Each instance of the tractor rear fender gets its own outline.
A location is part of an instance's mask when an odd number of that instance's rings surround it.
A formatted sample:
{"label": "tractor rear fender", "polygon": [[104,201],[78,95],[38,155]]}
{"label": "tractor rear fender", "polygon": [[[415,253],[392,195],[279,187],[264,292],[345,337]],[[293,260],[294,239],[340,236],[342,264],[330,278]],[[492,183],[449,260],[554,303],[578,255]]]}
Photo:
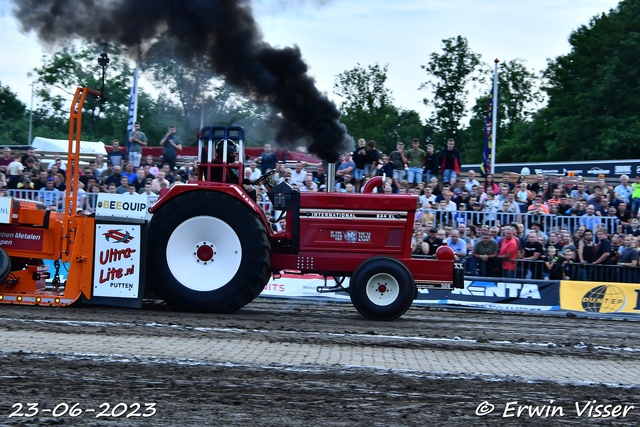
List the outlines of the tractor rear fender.
{"label": "tractor rear fender", "polygon": [[227,194],[245,203],[249,209],[251,209],[266,222],[262,209],[237,185],[212,182],[200,182],[197,184],[184,184],[176,185],[170,189],[165,193],[161,193],[160,197],[154,205],[150,209],[150,213],[157,213],[167,201],[184,193],[195,191],[213,191]]}

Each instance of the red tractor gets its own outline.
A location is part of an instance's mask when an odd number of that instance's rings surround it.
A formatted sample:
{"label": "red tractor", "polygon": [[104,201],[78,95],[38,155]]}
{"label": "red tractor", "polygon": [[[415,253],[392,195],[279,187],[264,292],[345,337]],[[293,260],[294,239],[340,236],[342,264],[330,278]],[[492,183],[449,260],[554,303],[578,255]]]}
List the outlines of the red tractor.
{"label": "red tractor", "polygon": [[[411,238],[417,202],[415,196],[372,194],[373,187],[382,183],[380,176],[368,182],[362,194],[300,192],[283,182],[268,190],[272,206],[287,219],[284,233],[274,233],[263,211],[251,196],[251,186],[241,186],[244,156],[244,129],[237,127],[205,127],[199,140],[198,180],[182,185],[176,185],[161,196],[151,210],[153,216],[147,228],[147,201],[136,195],[99,194],[93,215],[78,213],[78,199],[71,191],[78,183],[82,106],[87,95],[102,97],[103,92],[78,87],[71,109],[67,183],[62,213],[46,209],[45,200],[37,201],[0,198],[0,304],[66,306],[80,300],[92,304],[140,307],[147,289],[151,288],[173,308],[186,311],[231,312],[239,309],[257,297],[268,283],[270,276],[285,273],[315,273],[325,277],[325,285],[317,288],[319,292],[347,291],[358,312],[371,319],[388,320],[401,316],[410,306],[420,288],[461,288],[464,282],[462,266],[454,263],[452,248],[442,247],[432,259],[419,259],[411,257]],[[67,280],[59,279],[60,261],[68,267]],[[255,182],[269,187],[271,173],[267,173]],[[55,271],[52,275],[44,260],[54,261]],[[336,281],[334,286],[326,286],[328,277]],[[327,188],[335,187],[330,180]],[[334,176],[330,167],[328,177]]]}
{"label": "red tractor", "polygon": [[[148,227],[146,281],[175,310],[211,312],[232,312],[241,308],[258,296],[267,284],[271,275],[277,275],[281,272],[315,273],[335,280],[335,285],[319,287],[318,292],[347,291],[357,311],[369,319],[390,320],[400,317],[410,306],[420,288],[452,289],[464,287],[464,272],[461,265],[454,263],[452,250],[444,245],[433,259],[420,259],[411,257],[411,241],[417,202],[415,196],[374,194],[372,189],[383,181],[379,177],[368,182],[362,194],[300,192],[284,182],[269,189],[271,171],[254,182],[267,186],[270,202],[277,214],[286,217],[286,232],[274,232],[263,211],[241,184],[244,170],[244,136],[242,127],[209,126],[202,129],[198,149],[198,181],[172,187],[162,195],[151,209],[153,216]],[[345,287],[345,277],[350,277],[349,286]]]}

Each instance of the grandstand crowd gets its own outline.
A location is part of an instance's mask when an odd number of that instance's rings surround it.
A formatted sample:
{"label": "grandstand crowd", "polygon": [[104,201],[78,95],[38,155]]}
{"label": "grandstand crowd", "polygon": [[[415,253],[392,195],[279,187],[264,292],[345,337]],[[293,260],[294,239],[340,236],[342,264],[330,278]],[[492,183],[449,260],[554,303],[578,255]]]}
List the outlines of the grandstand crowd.
{"label": "grandstand crowd", "polygon": [[[346,153],[336,162],[334,191],[349,194],[362,192],[367,181],[377,176],[385,176],[385,182],[373,192],[389,194],[413,194],[418,202],[411,250],[417,256],[433,256],[443,243],[454,249],[456,260],[464,263],[467,275],[529,279],[563,279],[636,282],[640,242],[638,212],[640,205],[640,176],[635,177],[633,184],[625,174],[613,186],[602,177],[589,181],[581,177],[549,176],[542,174],[532,177],[506,172],[497,180],[491,173],[482,178],[472,170],[465,174],[460,174],[461,158],[452,138],[439,154],[430,144],[423,151],[417,138],[412,141],[412,148],[408,150],[399,142],[395,150],[387,155],[377,150],[375,142],[360,139],[354,153]],[[197,167],[189,162],[159,161],[150,156],[132,162],[116,140],[107,156],[97,155],[78,171],[79,177],[78,189],[71,188],[72,197],[78,197],[78,208],[89,215],[93,212],[98,192],[146,195],[152,203],[162,189],[197,178]],[[48,210],[63,210],[66,185],[66,163],[58,156],[43,164],[33,148],[25,153],[13,152],[10,147],[5,147],[0,162],[1,194],[41,201]],[[263,153],[251,161],[245,161],[244,183],[252,181],[273,169],[272,185],[285,181],[302,192],[327,191],[327,163],[310,164],[299,161],[289,167],[279,159],[270,144],[265,144]],[[257,202],[272,221],[272,210],[263,186],[254,184]],[[274,230],[279,231],[286,226],[284,220],[274,224]]]}

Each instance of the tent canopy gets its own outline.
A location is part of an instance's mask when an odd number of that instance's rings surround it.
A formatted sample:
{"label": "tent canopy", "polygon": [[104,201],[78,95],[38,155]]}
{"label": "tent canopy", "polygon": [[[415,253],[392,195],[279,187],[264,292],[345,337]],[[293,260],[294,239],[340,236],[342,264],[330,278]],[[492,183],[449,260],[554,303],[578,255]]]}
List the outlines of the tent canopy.
{"label": "tent canopy", "polygon": [[[68,140],[63,140],[51,139],[39,137],[35,137],[31,145],[38,151],[61,153],[67,154],[68,149]],[[107,153],[104,143],[100,141],[98,142],[81,141],[80,146],[80,153],[85,154],[101,154],[106,155]]]}

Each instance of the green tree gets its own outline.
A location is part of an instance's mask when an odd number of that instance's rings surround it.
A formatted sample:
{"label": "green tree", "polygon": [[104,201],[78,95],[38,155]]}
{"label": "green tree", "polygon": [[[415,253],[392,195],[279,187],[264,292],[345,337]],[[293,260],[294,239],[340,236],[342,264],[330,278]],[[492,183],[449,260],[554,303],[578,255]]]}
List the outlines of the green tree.
{"label": "green tree", "polygon": [[425,129],[417,112],[410,110],[402,110],[393,105],[392,93],[385,85],[387,78],[388,65],[382,67],[378,64],[363,67],[359,65],[336,76],[334,84],[334,93],[343,99],[340,107],[342,114],[341,121],[356,140],[360,138],[376,141],[379,149],[387,153],[393,151],[398,141],[408,142],[415,137],[425,140]]}
{"label": "green tree", "polygon": [[[540,102],[540,95],[538,90],[539,80],[534,72],[526,68],[523,60],[517,59],[504,62],[499,66],[498,78],[497,145],[497,161],[501,162],[520,161],[531,158],[534,151],[522,150],[522,142],[523,132],[531,128],[531,117],[536,102]],[[486,117],[489,102],[492,97],[492,86],[487,85],[488,89],[486,93],[478,97],[472,111],[468,132],[469,138],[476,142],[467,147],[468,156],[466,162],[473,163],[481,161],[484,148],[485,137]],[[487,69],[487,74],[491,73]]]}
{"label": "green tree", "polygon": [[464,152],[467,145],[473,143],[463,138],[468,134],[464,130],[463,118],[469,113],[467,104],[470,92],[476,83],[483,83],[485,79],[481,69],[482,64],[480,55],[472,52],[465,37],[458,36],[443,40],[442,53],[432,53],[428,64],[422,66],[430,79],[419,86],[421,90],[428,90],[432,91],[433,99],[423,99],[424,104],[433,107],[435,111],[431,120],[435,132],[434,136],[442,145],[447,138],[454,138],[459,149]]}
{"label": "green tree", "polygon": [[[96,61],[100,47],[94,42],[85,42],[79,47],[75,46],[64,48],[50,56],[45,56],[41,67],[35,69],[37,88],[37,94],[41,101],[38,118],[46,128],[50,127],[55,136],[66,135],[68,131],[69,103],[77,86],[85,86],[99,89],[101,85],[102,69]],[[107,102],[98,101],[90,97],[86,98],[83,111],[82,133],[84,139],[110,141],[115,138],[122,139],[126,131],[129,90],[133,73],[122,51],[116,48],[110,52],[110,61],[105,80],[105,91],[108,98]],[[51,137],[52,135],[36,134],[34,135]]]}
{"label": "green tree", "polygon": [[0,143],[14,145],[22,145],[27,143],[28,133],[28,117],[26,107],[17,97],[16,93],[12,92],[8,86],[3,86],[0,82],[0,123],[2,123],[2,128],[0,131]]}
{"label": "green tree", "polygon": [[569,40],[572,47],[569,53],[550,61],[544,75],[546,81],[543,87],[549,97],[548,105],[534,116],[533,131],[528,145],[543,147],[543,156],[549,160],[574,160],[636,158],[640,140],[640,55],[640,3],[636,0],[622,0],[615,9],[592,18],[588,25],[583,25],[570,35]]}

